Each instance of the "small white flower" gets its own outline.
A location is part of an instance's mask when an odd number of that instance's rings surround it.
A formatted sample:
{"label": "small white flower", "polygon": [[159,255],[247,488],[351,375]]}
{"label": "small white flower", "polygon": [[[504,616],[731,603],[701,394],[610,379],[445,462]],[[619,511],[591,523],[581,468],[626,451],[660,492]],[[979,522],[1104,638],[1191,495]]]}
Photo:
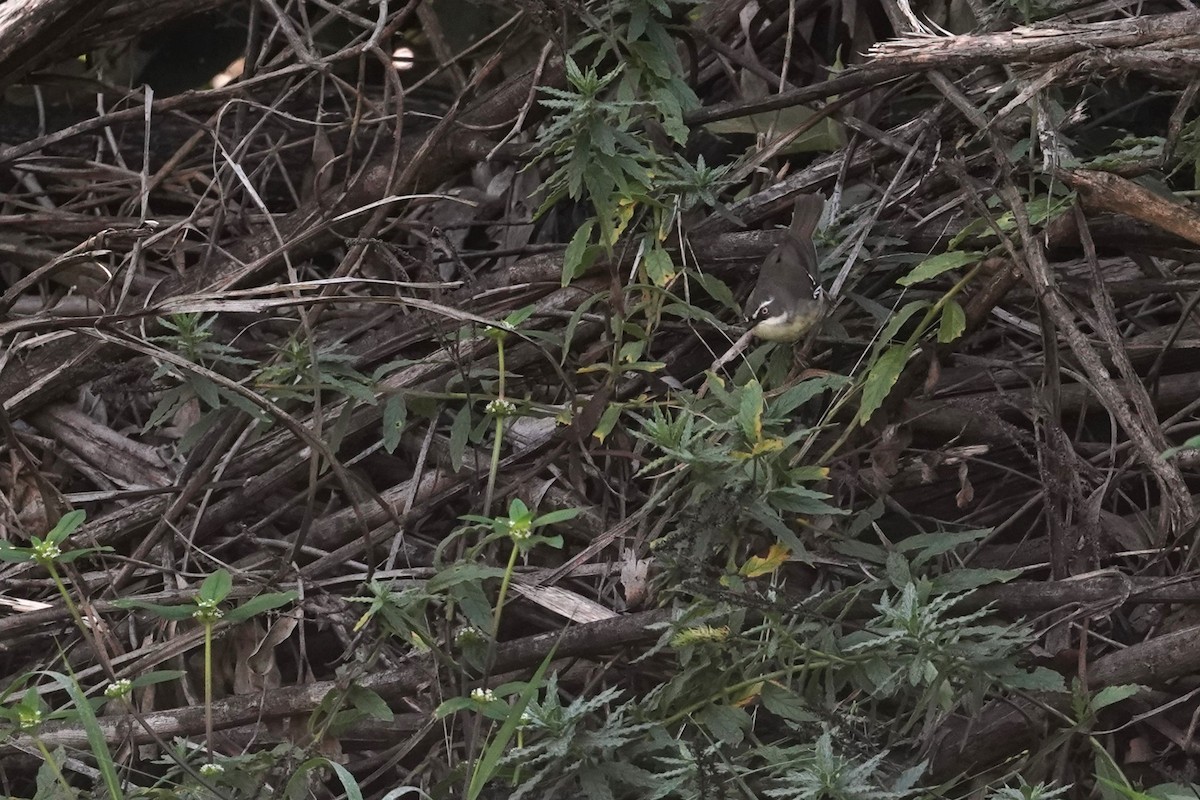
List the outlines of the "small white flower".
{"label": "small white flower", "polygon": [[497,417],[507,417],[514,416],[517,410],[516,405],[509,400],[497,398],[489,402],[486,407],[486,411],[490,414]]}

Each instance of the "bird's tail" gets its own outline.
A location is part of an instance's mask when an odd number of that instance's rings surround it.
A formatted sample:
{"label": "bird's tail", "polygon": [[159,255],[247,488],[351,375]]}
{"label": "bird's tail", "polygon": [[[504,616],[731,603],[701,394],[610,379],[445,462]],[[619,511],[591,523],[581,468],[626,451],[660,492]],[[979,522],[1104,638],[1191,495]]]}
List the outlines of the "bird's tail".
{"label": "bird's tail", "polygon": [[809,241],[815,232],[825,205],[824,198],[816,194],[804,194],[797,197],[790,226],[791,233],[802,241]]}

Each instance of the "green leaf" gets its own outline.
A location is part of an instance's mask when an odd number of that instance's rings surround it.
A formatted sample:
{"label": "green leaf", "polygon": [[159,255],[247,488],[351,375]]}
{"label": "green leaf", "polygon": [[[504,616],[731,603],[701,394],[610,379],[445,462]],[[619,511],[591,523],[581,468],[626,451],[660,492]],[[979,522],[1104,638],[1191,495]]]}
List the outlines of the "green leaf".
{"label": "green leaf", "polygon": [[752,379],[742,388],[738,411],[738,424],[745,438],[751,443],[760,442],[762,437],[763,390],[757,380]]}
{"label": "green leaf", "polygon": [[512,707],[509,716],[474,766],[467,794],[467,800],[477,800],[496,769],[521,721],[522,715],[531,700],[541,687],[544,676],[552,661],[557,648],[553,646],[550,650]]}
{"label": "green leaf", "polygon": [[589,219],[575,232],[567,246],[564,256],[564,264],[562,278],[562,286],[566,286],[584,273],[594,258],[588,259],[588,248],[595,223],[595,219]]}
{"label": "green leaf", "polygon": [[827,390],[839,388],[848,381],[845,377],[838,375],[828,375],[802,381],[788,389],[769,405],[772,417],[780,417],[785,416],[804,403]]}
{"label": "green leaf", "polygon": [[87,548],[74,549],[63,553],[55,560],[59,563],[70,563],[82,557],[101,552],[113,552],[113,548],[108,546]]}
{"label": "green leaf", "polygon": [[427,582],[426,589],[430,594],[435,594],[457,584],[465,582],[480,582],[486,579],[502,577],[505,573],[504,569],[497,567],[490,567],[479,564],[466,562],[460,562],[443,569]]}
{"label": "green leaf", "polygon": [[452,471],[457,472],[461,470],[465,457],[465,452],[471,427],[471,411],[469,402],[459,410],[452,423],[449,438],[449,458]]}
{"label": "green leaf", "polygon": [[617,423],[623,409],[622,405],[618,403],[610,403],[607,406],[593,432],[593,436],[602,444],[607,436],[611,434]]}
{"label": "green leaf", "polygon": [[896,548],[903,552],[920,551],[910,559],[913,566],[920,566],[935,557],[950,551],[962,545],[976,542],[990,534],[991,528],[954,532],[941,531],[914,535],[895,544]]}
{"label": "green leaf", "polygon": [[52,530],[46,535],[46,540],[54,543],[59,544],[80,527],[84,521],[86,516],[85,512],[81,510],[74,510],[62,516]]}
{"label": "green leaf", "polygon": [[460,696],[451,698],[443,702],[434,710],[434,719],[442,719],[450,715],[460,711],[475,707],[477,704],[469,698]]}
{"label": "green leaf", "polygon": [[966,329],[966,319],[965,312],[959,303],[951,299],[944,305],[941,318],[938,335],[938,342],[944,344],[952,342],[960,337]]}
{"label": "green leaf", "polygon": [[113,605],[120,608],[145,610],[163,619],[170,620],[179,620],[190,619],[196,611],[196,606],[190,603],[171,606],[162,605],[131,599],[120,599],[113,601]]}
{"label": "green leaf", "polygon": [[797,722],[816,722],[819,718],[809,711],[807,705],[802,697],[772,682],[763,683],[761,694],[762,705],[769,711],[786,719]]}
{"label": "green leaf", "polygon": [[1063,676],[1054,670],[1044,667],[1038,667],[1028,672],[1019,672],[1015,674],[1004,676],[1002,680],[1005,687],[1020,690],[1034,692],[1063,692],[1067,689]]}
{"label": "green leaf", "polygon": [[954,593],[973,590],[981,586],[999,583],[1005,583],[1016,578],[1021,574],[1021,570],[983,569],[959,568],[933,578],[932,585],[933,590],[938,593]]}
{"label": "green leaf", "polygon": [[308,787],[314,783],[314,778],[308,774],[314,770],[328,768],[334,772],[343,786],[347,800],[362,800],[363,796],[355,778],[346,768],[324,757],[314,757],[300,764],[289,778],[281,796],[289,798],[306,796]]}
{"label": "green leaf", "polygon": [[896,335],[912,316],[927,309],[931,304],[926,301],[920,300],[905,304],[899,311],[891,313],[879,336],[881,347],[891,342]]}
{"label": "green leaf", "polygon": [[380,695],[369,689],[356,684],[352,684],[347,694],[347,699],[353,706],[369,717],[380,720],[389,722],[393,720],[394,714],[389,706]]}
{"label": "green leaf", "polygon": [[1164,451],[1162,455],[1164,459],[1173,457],[1183,450],[1194,449],[1200,449],[1200,435],[1196,435],[1191,437],[1178,446],[1172,447]]}
{"label": "green leaf", "polygon": [[697,272],[692,276],[709,295],[728,309],[740,313],[741,309],[734,299],[733,293],[725,283],[718,278],[702,272]]}
{"label": "green leaf", "polygon": [[226,619],[235,622],[243,621],[269,610],[283,606],[295,600],[298,596],[297,592],[293,591],[276,593],[267,593],[256,596],[226,614]]}
{"label": "green leaf", "polygon": [[177,680],[185,676],[187,672],[183,670],[156,670],[144,674],[132,680],[131,684],[133,688],[139,688],[160,683]]}
{"label": "green leaf", "polygon": [[470,624],[482,631],[490,630],[493,613],[491,601],[479,582],[462,582],[451,587],[447,593],[458,606],[466,617]]}
{"label": "green leaf", "polygon": [[79,715],[81,725],[85,732],[91,757],[95,759],[109,796],[113,798],[121,798],[126,796],[124,791],[102,729],[91,704],[77,681],[57,672],[43,671],[39,673],[51,677],[69,694]]}
{"label": "green leaf", "polygon": [[930,279],[950,270],[956,269],[979,261],[987,254],[977,251],[951,251],[926,259],[919,264],[909,273],[896,281],[899,285],[908,287]]}
{"label": "green leaf", "polygon": [[0,561],[12,563],[24,563],[32,560],[32,555],[27,548],[16,547],[5,541],[0,543]]}
{"label": "green leaf", "polygon": [[510,519],[515,521],[523,519],[530,516],[529,510],[526,504],[519,498],[513,498],[510,502],[508,514]]}
{"label": "green leaf", "polygon": [[1200,785],[1193,784],[1165,783],[1156,785],[1145,790],[1146,797],[1156,800],[1196,800]]}
{"label": "green leaf", "polygon": [[407,407],[403,394],[395,393],[388,397],[383,410],[382,421],[382,440],[384,448],[389,454],[393,453],[399,444],[408,413]]}
{"label": "green leaf", "polygon": [[793,514],[808,515],[822,515],[826,514],[837,515],[848,513],[826,502],[832,495],[801,486],[786,486],[771,490],[767,494],[767,502],[773,508]]}
{"label": "green leaf", "polygon": [[654,286],[663,287],[669,284],[676,274],[670,255],[662,247],[654,246],[646,254],[644,260],[647,276]]}
{"label": "green leaf", "polygon": [[199,599],[216,603],[220,602],[227,597],[232,588],[232,578],[226,569],[220,568],[208,576],[202,584],[198,593]]}
{"label": "green leaf", "polygon": [[1142,687],[1134,684],[1126,684],[1105,687],[1096,692],[1091,699],[1090,706],[1093,711],[1097,711],[1125,700],[1141,691]]}
{"label": "green leaf", "polygon": [[904,345],[897,345],[887,348],[871,367],[864,384],[858,418],[859,424],[865,424],[882,405],[901,373],[911,351],[911,347]]}
{"label": "green leaf", "polygon": [[568,508],[554,511],[538,517],[532,522],[536,526],[541,526],[554,524],[571,520],[579,515],[581,509],[575,508]]}
{"label": "green leaf", "polygon": [[909,568],[909,564],[902,554],[894,550],[888,552],[886,566],[886,570],[889,580],[894,587],[898,589],[902,589],[912,582],[912,576]]}
{"label": "green leaf", "polygon": [[708,729],[718,740],[730,744],[740,744],[744,738],[744,731],[749,728],[749,717],[743,710],[729,705],[721,704],[712,704],[696,713],[697,721]]}
{"label": "green leaf", "polygon": [[210,408],[215,409],[220,408],[221,391],[217,384],[205,377],[192,375],[189,380],[189,384],[200,400]]}

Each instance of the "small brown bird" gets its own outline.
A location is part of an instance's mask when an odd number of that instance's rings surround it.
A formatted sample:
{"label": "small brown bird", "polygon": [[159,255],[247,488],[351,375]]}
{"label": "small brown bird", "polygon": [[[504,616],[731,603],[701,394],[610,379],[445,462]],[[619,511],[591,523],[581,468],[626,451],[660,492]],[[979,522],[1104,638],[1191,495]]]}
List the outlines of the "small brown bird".
{"label": "small brown bird", "polygon": [[818,195],[801,195],[797,199],[791,224],[785,240],[768,255],[760,270],[758,281],[745,306],[745,315],[754,325],[751,332],[759,338],[770,341],[796,342],[822,318],[825,308],[825,295],[815,280],[818,264],[812,238],[824,207],[825,200]]}

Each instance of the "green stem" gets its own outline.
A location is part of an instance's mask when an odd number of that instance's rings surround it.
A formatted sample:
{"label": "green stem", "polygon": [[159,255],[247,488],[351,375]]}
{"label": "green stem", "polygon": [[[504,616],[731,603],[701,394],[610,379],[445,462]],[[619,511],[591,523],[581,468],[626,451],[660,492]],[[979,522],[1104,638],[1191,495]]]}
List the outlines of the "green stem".
{"label": "green stem", "polygon": [[519,549],[515,541],[514,542],[501,584],[494,613],[492,637],[493,643],[497,640],[499,627],[502,611],[504,605],[507,592],[514,571]]}
{"label": "green stem", "polygon": [[212,695],[212,640],[213,624],[209,622],[204,622],[204,658],[206,746],[209,763],[213,763],[214,759],[212,746],[213,740]]}
{"label": "green stem", "polygon": [[[487,483],[485,492],[483,514],[490,514],[498,470],[503,439],[505,416],[499,413],[496,417],[495,430]],[[505,350],[503,338],[497,338],[498,373],[498,391],[497,402],[505,403],[505,379],[506,375],[505,360]]]}
{"label": "green stem", "polygon": [[89,636],[89,632],[76,605],[75,605],[58,572],[53,561],[41,561],[42,566],[47,569],[65,603],[70,615],[78,629],[85,638]]}
{"label": "green stem", "polygon": [[44,759],[44,763],[48,765],[54,773],[56,780],[66,791],[66,797],[73,796],[74,791],[63,775],[57,763],[43,741],[40,737],[34,737],[35,745],[42,754]]}

